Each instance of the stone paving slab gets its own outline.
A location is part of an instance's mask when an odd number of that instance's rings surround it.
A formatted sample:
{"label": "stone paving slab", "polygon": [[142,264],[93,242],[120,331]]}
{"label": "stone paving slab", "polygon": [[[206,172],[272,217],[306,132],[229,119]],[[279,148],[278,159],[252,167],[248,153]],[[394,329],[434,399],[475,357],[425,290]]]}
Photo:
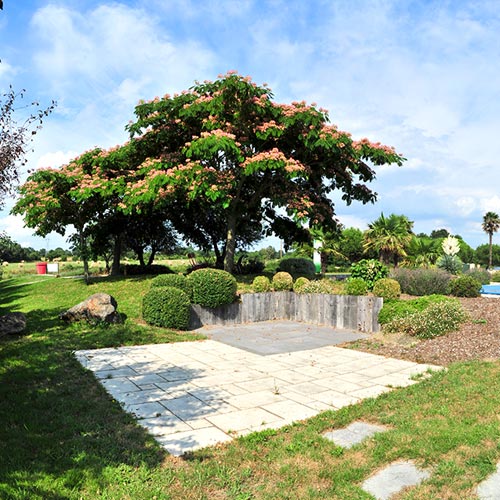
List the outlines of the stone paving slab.
{"label": "stone paving slab", "polygon": [[399,461],[391,464],[369,478],[362,484],[362,488],[373,496],[378,500],[389,500],[391,497],[405,488],[415,486],[419,484],[430,477],[430,472],[416,467],[412,461]]}
{"label": "stone paving slab", "polygon": [[386,431],[386,427],[380,425],[372,424],[360,421],[356,421],[344,428],[328,432],[322,435],[327,439],[334,442],[338,446],[348,449],[360,443],[366,439],[378,433]]}
{"label": "stone paving slab", "polygon": [[477,486],[477,495],[480,500],[500,500],[500,464],[498,462],[496,472],[492,474]]}
{"label": "stone paving slab", "polygon": [[389,359],[384,357],[328,345],[305,350],[262,355],[212,340],[77,351],[75,355],[82,365],[95,373],[98,380],[123,407],[138,417],[138,422],[152,433],[171,454],[178,455],[258,430],[280,427],[312,416],[327,409],[337,409],[389,390],[414,383],[411,376],[425,372],[430,368],[437,370],[442,367]]}

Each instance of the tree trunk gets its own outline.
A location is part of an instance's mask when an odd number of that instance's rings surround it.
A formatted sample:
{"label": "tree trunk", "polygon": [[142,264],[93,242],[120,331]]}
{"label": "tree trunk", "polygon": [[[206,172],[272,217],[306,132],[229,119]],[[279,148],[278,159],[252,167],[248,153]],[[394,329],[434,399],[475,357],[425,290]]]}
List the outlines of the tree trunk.
{"label": "tree trunk", "polygon": [[89,284],[89,272],[88,253],[86,241],[84,234],[83,229],[78,229],[79,245],[79,249],[83,264],[84,272],[84,278],[87,285]]}
{"label": "tree trunk", "polygon": [[489,262],[488,269],[491,269],[492,267],[492,233],[489,233]]}
{"label": "tree trunk", "polygon": [[123,235],[119,234],[115,236],[114,242],[113,261],[111,270],[111,274],[112,276],[116,276],[120,274],[120,266],[121,250],[122,236]]}
{"label": "tree trunk", "polygon": [[329,254],[326,252],[320,252],[321,273],[323,276],[325,275],[327,271],[327,267],[329,259]]}
{"label": "tree trunk", "polygon": [[224,245],[222,251],[220,249],[219,251],[218,242],[215,236],[213,234],[211,237],[212,242],[212,246],[216,257],[215,267],[218,269],[224,269],[224,264],[226,252],[226,245]]}
{"label": "tree trunk", "polygon": [[226,249],[226,253],[224,261],[224,270],[228,272],[233,273],[234,269],[234,261],[236,246],[236,215],[231,213],[228,217],[227,228]]}
{"label": "tree trunk", "polygon": [[157,249],[156,251],[156,249],[153,245],[151,248],[151,252],[149,257],[147,265],[148,267],[152,265],[153,264]]}
{"label": "tree trunk", "polygon": [[136,249],[136,253],[139,261],[140,266],[143,268],[145,267],[144,256],[144,252],[142,247],[140,247]]}

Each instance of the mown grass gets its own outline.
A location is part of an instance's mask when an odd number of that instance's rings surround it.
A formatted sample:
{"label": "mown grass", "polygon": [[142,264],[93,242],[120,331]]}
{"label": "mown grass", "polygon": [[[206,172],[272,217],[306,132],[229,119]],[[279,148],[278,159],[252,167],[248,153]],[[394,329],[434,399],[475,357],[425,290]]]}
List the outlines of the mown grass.
{"label": "mown grass", "polygon": [[[474,486],[494,470],[500,455],[500,362],[478,362],[453,364],[446,372],[437,373],[417,384],[335,412],[325,412],[312,419],[275,431],[265,431],[240,438],[227,445],[197,451],[182,459],[170,457],[98,384],[91,373],[83,369],[73,357],[73,350],[109,346],[192,340],[196,335],[163,330],[143,325],[140,319],[140,301],[149,284],[148,278],[99,280],[87,287],[82,281],[48,278],[29,284],[25,279],[0,282],[2,312],[19,309],[28,315],[28,332],[25,336],[0,339],[0,498],[5,499],[249,499],[367,499],[371,497],[360,489],[361,482],[378,469],[397,459],[411,459],[433,471],[430,479],[399,498],[416,499],[455,499],[474,498]],[[113,294],[127,318],[125,324],[100,327],[85,325],[66,326],[57,317],[60,312],[98,290]],[[320,436],[323,432],[342,427],[358,419],[385,425],[390,429],[349,450],[343,450]]]}

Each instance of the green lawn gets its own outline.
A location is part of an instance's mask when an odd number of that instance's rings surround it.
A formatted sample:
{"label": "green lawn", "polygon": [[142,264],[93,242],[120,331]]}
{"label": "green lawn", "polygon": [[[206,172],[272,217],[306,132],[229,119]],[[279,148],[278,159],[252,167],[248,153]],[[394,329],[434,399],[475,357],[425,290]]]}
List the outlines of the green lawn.
{"label": "green lawn", "polygon": [[[370,499],[358,486],[361,482],[380,467],[397,459],[411,459],[433,471],[431,479],[400,498],[415,499],[472,499],[475,485],[493,471],[500,456],[500,362],[479,362],[457,364],[411,387],[394,391],[337,412],[325,412],[305,422],[276,431],[265,431],[237,439],[228,445],[200,450],[183,459],[171,457],[108,396],[90,373],[82,368],[71,354],[75,349],[199,339],[194,334],[167,331],[142,324],[140,314],[142,296],[149,287],[149,278],[103,279],[87,286],[80,280],[31,276],[0,281],[1,313],[17,310],[28,314],[28,331],[26,336],[0,339],[0,498],[5,499],[240,499]],[[57,317],[59,313],[98,290],[116,296],[120,311],[127,316],[125,324],[100,327],[63,325]],[[320,437],[323,432],[344,426],[357,419],[387,425],[391,430],[348,450],[343,450]]]}

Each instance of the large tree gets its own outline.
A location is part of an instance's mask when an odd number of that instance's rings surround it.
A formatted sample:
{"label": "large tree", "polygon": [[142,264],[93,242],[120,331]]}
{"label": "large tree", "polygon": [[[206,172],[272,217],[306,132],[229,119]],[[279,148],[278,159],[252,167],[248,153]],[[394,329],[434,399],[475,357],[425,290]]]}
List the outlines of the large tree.
{"label": "large tree", "polygon": [[117,274],[119,270],[119,261],[123,236],[127,226],[127,216],[123,212],[122,198],[124,189],[130,173],[129,166],[133,151],[132,146],[127,145],[107,151],[97,148],[84,153],[59,169],[51,168],[38,170],[31,174],[26,182],[19,190],[21,195],[13,209],[12,213],[23,215],[26,226],[35,229],[36,234],[44,236],[53,231],[64,235],[71,226],[77,231],[72,239],[78,252],[83,258],[86,275],[88,271],[87,262],[91,254],[90,241],[97,242],[94,249],[103,243],[102,232],[104,228],[113,243],[114,253],[112,273]]}
{"label": "large tree", "polygon": [[368,225],[368,229],[364,235],[364,247],[366,251],[374,250],[378,252],[381,261],[386,264],[393,264],[397,266],[398,262],[407,255],[406,250],[412,239],[413,235],[412,230],[413,222],[403,215],[392,214],[387,217],[382,213],[380,217]]}
{"label": "large tree", "polygon": [[129,207],[146,206],[152,202],[169,204],[172,200],[184,199],[188,206],[195,204],[213,207],[224,229],[225,270],[233,271],[239,223],[243,219],[266,222],[268,230],[283,238],[300,230],[301,224],[307,221],[311,227],[320,226],[335,230],[336,224],[334,205],[330,193],[339,189],[347,205],[356,199],[364,203],[375,201],[376,195],[365,184],[374,179],[375,171],[368,165],[401,164],[404,159],[391,148],[366,140],[354,141],[349,134],[328,123],[327,111],[299,102],[280,104],[273,102],[270,90],[232,72],[213,82],[200,83],[180,95],[164,97],[141,103],[135,109],[137,120],[127,127],[145,159],[139,168],[140,176],[129,184],[125,204]]}
{"label": "large tree", "polygon": [[494,212],[489,211],[484,215],[482,225],[483,230],[488,234],[489,240],[489,251],[488,268],[492,267],[493,260],[492,249],[492,242],[493,234],[500,229],[500,218],[498,214]]}
{"label": "large tree", "polygon": [[20,167],[26,164],[26,154],[29,150],[33,138],[42,125],[43,119],[51,113],[55,106],[55,102],[45,109],[40,107],[36,101],[22,106],[21,102],[24,96],[24,91],[17,92],[10,86],[8,91],[0,95],[0,207],[3,206],[5,198],[13,193],[19,178]]}

